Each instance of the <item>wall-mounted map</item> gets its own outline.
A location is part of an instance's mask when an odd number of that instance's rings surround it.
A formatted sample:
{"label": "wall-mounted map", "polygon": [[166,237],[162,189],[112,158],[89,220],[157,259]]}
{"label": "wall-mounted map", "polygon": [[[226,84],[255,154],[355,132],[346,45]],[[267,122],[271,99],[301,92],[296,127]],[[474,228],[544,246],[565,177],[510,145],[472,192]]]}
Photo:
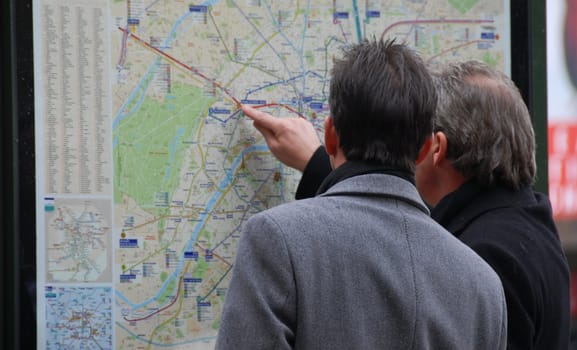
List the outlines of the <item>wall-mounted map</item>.
{"label": "wall-mounted map", "polygon": [[[221,1],[143,0],[35,0],[35,58],[37,65],[38,198],[69,206],[77,200],[77,217],[84,203],[100,203],[98,208],[110,208],[98,218],[111,218],[112,232],[101,237],[110,240],[101,246],[112,258],[112,273],[107,281],[95,276],[83,280],[45,270],[53,265],[38,265],[39,287],[62,288],[71,285],[110,290],[113,310],[106,335],[117,349],[213,349],[219,325],[221,311],[235,259],[236,247],[244,223],[254,213],[293,199],[300,175],[276,161],[252,123],[239,110],[240,104],[250,104],[280,117],[301,116],[313,122],[322,137],[322,124],[328,112],[328,91],[332,59],[342,48],[365,38],[395,38],[414,47],[432,66],[459,59],[478,59],[509,72],[510,68],[509,1],[446,0],[318,1],[225,0]],[[54,214],[42,208],[39,218],[39,261],[53,261],[51,242],[71,246],[75,232],[55,229]],[[39,347],[47,346],[61,330],[53,328],[52,299],[46,300],[46,294],[38,296],[39,307],[48,310],[39,320]],[[67,348],[75,349],[99,347],[77,347],[71,342]]]}

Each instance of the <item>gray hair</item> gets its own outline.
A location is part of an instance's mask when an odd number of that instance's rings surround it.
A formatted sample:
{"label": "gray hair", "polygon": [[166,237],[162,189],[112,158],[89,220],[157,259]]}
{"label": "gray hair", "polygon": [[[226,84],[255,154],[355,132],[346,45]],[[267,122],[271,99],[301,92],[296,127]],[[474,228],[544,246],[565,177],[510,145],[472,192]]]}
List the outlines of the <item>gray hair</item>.
{"label": "gray hair", "polygon": [[447,138],[447,157],[452,163],[453,167],[467,178],[474,179],[486,187],[498,184],[517,189],[523,186],[534,184],[536,172],[535,147],[535,137],[529,112],[516,86],[505,74],[477,61],[466,62],[449,64],[439,72],[434,72],[433,77],[437,89],[438,101],[435,125],[435,131],[443,131]]}

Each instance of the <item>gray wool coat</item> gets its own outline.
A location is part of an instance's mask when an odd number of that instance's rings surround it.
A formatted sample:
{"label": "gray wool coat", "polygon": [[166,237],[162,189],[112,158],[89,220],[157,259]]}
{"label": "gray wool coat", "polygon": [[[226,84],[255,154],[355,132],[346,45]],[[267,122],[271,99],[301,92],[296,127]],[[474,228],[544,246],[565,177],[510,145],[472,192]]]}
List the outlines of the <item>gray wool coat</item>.
{"label": "gray wool coat", "polygon": [[222,320],[217,339],[217,349],[394,349],[489,350],[506,349],[506,304],[500,280],[490,267],[470,249],[432,220],[414,185],[394,175],[368,174],[345,179],[317,197],[285,204],[254,215],[246,224],[241,237],[230,286],[226,296]]}

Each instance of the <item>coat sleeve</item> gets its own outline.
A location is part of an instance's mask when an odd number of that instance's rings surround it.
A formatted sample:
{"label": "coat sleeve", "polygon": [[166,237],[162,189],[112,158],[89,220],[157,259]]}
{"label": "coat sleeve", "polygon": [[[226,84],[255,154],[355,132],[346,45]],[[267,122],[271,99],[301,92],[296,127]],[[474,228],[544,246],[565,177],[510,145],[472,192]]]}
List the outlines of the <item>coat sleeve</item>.
{"label": "coat sleeve", "polygon": [[293,271],[286,244],[279,228],[267,214],[261,213],[252,217],[247,223],[241,235],[232,277],[227,293],[220,327],[215,348],[219,350],[232,349],[291,349],[294,341],[296,319],[295,290]]}
{"label": "coat sleeve", "polygon": [[307,164],[304,170],[295,195],[296,200],[314,197],[318,189],[323,181],[332,170],[329,156],[324,146],[320,146],[315,152]]}

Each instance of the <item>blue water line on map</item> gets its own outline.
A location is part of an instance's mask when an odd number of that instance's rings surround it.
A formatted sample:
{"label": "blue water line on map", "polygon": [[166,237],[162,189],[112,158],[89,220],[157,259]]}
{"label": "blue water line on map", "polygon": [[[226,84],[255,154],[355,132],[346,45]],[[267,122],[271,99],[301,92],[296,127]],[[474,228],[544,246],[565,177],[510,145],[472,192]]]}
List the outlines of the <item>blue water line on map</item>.
{"label": "blue water line on map", "polygon": [[353,4],[353,8],[355,20],[356,29],[357,33],[357,37],[359,44],[361,41],[363,36],[362,34],[362,30],[360,25],[360,21],[358,7],[357,0],[353,0],[352,2]]}
{"label": "blue water line on map", "polygon": [[149,68],[147,72],[146,72],[141,80],[137,85],[137,86],[133,91],[125,103],[121,106],[113,123],[112,130],[116,129],[120,121],[129,115],[133,113],[134,109],[140,106],[146,94],[148,87],[145,87],[140,96],[139,99],[131,111],[126,112],[126,114],[122,113],[126,107],[136,96],[140,90],[140,86],[145,82],[147,78],[150,73],[156,66],[158,59],[156,59],[153,64]]}
{"label": "blue water line on map", "polygon": [[[225,175],[219,186],[207,203],[205,211],[201,214],[200,219],[194,230],[190,240],[185,247],[185,251],[190,251],[192,246],[196,240],[202,228],[205,224],[209,212],[211,212],[225,189],[229,186],[234,177],[233,175],[241,164],[245,154],[253,152],[269,150],[267,145],[254,145],[245,149],[244,149],[234,161],[229,171]],[[151,298],[138,304],[134,304],[127,299],[120,291],[116,291],[117,296],[135,309],[141,308],[157,300],[166,290],[170,284],[181,272],[184,266],[184,260],[181,258],[177,267],[170,277],[166,279],[157,294]]]}
{"label": "blue water line on map", "polygon": [[[246,153],[250,153],[260,151],[267,151],[269,146],[263,145],[253,145],[241,151],[238,157],[234,161],[229,171],[225,173],[225,175],[218,187],[218,191],[216,191],[207,203],[205,212],[201,216],[201,224],[197,224],[192,236],[186,247],[186,251],[190,251],[201,229],[204,225],[204,221],[208,215],[208,212],[213,210],[223,192],[231,183],[234,179],[234,174],[241,165]],[[178,269],[180,270],[184,264],[182,259]],[[178,275],[175,270],[174,276]]]}
{"label": "blue water line on map", "polygon": [[[133,113],[140,107],[152,80],[149,80],[149,84],[143,88],[142,85],[148,80],[149,76],[157,66],[161,59],[160,57],[157,57],[151,65],[129,97],[119,110],[115,119],[113,123],[113,130],[115,129],[121,120]],[[173,35],[184,20],[190,16],[192,12],[188,11],[176,21],[164,42],[162,46],[166,47],[170,45]],[[123,113],[124,110],[128,104],[130,104],[137,94],[142,90],[142,93],[139,99],[135,105],[129,112]]]}
{"label": "blue water line on map", "polygon": [[[118,125],[120,121],[131,114],[140,107],[145,96],[147,90],[150,85],[147,85],[144,89],[139,99],[135,105],[131,110],[126,113],[121,112],[127,107],[135,97],[140,90],[142,84],[144,84],[151,73],[157,66],[161,58],[157,57],[142,78],[137,86],[133,91],[125,103],[121,106],[113,123],[113,130],[115,130]],[[178,28],[186,18],[192,14],[188,11],[176,21],[168,35],[163,44],[164,47],[167,47],[171,42],[172,37]],[[218,0],[211,0],[204,2],[203,6],[211,6],[220,1]]]}
{"label": "blue water line on map", "polygon": [[[311,0],[307,1],[307,9],[305,12],[304,22],[304,26],[301,39],[301,47],[299,51],[300,62],[301,66],[301,71],[302,73],[305,69],[304,58],[303,52],[304,54],[304,46],[307,29],[310,9],[310,1]],[[301,91],[301,95],[302,93],[303,95],[306,90],[306,83],[307,83],[306,79],[303,79],[302,82]],[[299,99],[299,108],[302,108],[302,99]]]}

